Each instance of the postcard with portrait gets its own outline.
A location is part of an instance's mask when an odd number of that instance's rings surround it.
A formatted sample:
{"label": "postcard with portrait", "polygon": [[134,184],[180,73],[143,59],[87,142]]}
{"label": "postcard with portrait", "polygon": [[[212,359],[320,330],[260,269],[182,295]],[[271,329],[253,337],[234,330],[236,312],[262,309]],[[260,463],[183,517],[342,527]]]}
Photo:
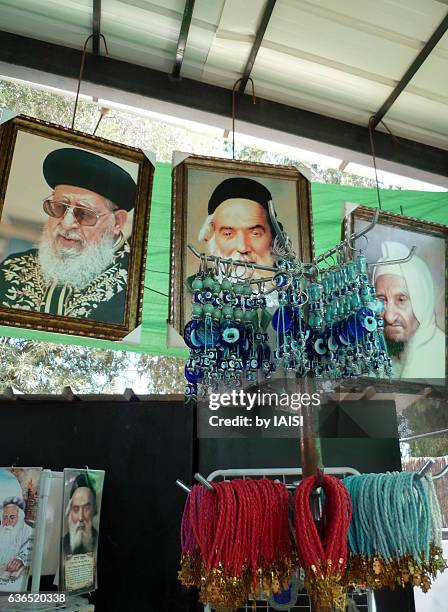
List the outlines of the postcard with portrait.
{"label": "postcard with portrait", "polygon": [[146,251],[154,167],[143,151],[20,115],[0,126],[0,325],[8,325],[115,340],[121,340],[141,323]]}
{"label": "postcard with portrait", "polygon": [[[393,379],[439,384],[445,384],[447,361],[446,357],[447,257],[448,226],[442,225],[384,211],[380,211],[378,222],[365,236],[359,238],[354,246],[366,256],[377,296],[384,302],[384,335],[393,366]],[[346,202],[343,232],[346,237],[364,229],[372,222],[373,209]],[[411,256],[413,246],[415,250]]]}
{"label": "postcard with portrait", "polygon": [[99,524],[105,471],[86,469],[64,469],[64,478],[61,553],[60,557],[61,563],[60,573],[61,579],[61,590],[73,594],[79,594],[93,591],[96,587],[97,579],[97,559]]}
{"label": "postcard with portrait", "polygon": [[0,468],[0,591],[7,592],[25,592],[27,588],[33,556],[34,541],[39,497],[39,487],[42,468],[26,468],[13,467],[9,468]]}
{"label": "postcard with portrait", "polygon": [[170,301],[170,323],[181,334],[191,315],[191,296],[184,282],[199,271],[200,259],[188,248],[189,244],[199,253],[218,257],[223,261],[238,261],[246,264],[232,277],[234,281],[246,278],[253,280],[272,276],[272,271],[264,271],[256,266],[272,268],[277,255],[274,251],[274,242],[278,232],[270,214],[273,208],[277,227],[289,236],[293,250],[301,261],[310,261],[313,253],[310,182],[295,166],[281,166],[204,157],[184,155],[184,159],[173,168],[173,188]]}

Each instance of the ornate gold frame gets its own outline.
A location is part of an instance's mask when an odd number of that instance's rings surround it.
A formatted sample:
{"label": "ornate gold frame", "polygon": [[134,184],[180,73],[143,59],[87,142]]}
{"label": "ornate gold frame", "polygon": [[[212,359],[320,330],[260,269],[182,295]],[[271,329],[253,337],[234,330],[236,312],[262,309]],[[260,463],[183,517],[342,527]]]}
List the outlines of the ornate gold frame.
{"label": "ornate gold frame", "polygon": [[[445,336],[447,336],[448,324],[448,226],[436,223],[385,211],[379,211],[378,225],[385,225],[401,229],[445,239]],[[367,221],[371,221],[373,212],[371,207],[359,205],[345,217],[342,223],[342,238],[345,239],[354,233],[356,219]],[[412,382],[399,379],[393,379],[393,383],[397,390],[409,388]],[[445,338],[445,387],[448,380],[448,345],[447,338]],[[368,239],[372,234],[367,234]]]}
{"label": "ornate gold frame", "polygon": [[104,323],[93,320],[70,317],[66,317],[11,308],[0,308],[0,325],[4,325],[60,333],[72,334],[109,340],[121,340],[141,323],[146,259],[146,249],[149,225],[154,167],[141,150],[46,122],[24,116],[18,116],[0,126],[0,220],[2,215],[7,185],[18,131],[22,131],[67,144],[106,154],[138,164],[137,199],[134,211],[131,251],[129,260],[128,283],[123,324]]}
{"label": "ornate gold frame", "polygon": [[311,201],[311,185],[304,175],[294,166],[275,165],[191,155],[186,158],[173,169],[172,176],[172,205],[170,286],[169,309],[169,323],[182,335],[186,323],[184,309],[184,300],[187,239],[186,232],[186,222],[188,211],[187,191],[189,170],[202,170],[248,176],[253,178],[282,179],[296,182],[297,206],[299,225],[299,251],[297,255],[303,261],[309,261],[313,258],[314,248]]}

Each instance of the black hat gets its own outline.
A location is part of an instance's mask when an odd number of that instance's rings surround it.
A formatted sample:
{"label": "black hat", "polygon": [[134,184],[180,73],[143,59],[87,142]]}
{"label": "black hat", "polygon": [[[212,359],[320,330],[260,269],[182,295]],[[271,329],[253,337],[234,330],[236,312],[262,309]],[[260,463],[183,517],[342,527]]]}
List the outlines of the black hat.
{"label": "black hat", "polygon": [[96,499],[96,492],[90,478],[89,478],[88,474],[80,473],[75,479],[72,486],[70,496],[71,498],[75,492],[78,488],[85,487],[90,489],[92,493],[94,498]]}
{"label": "black hat", "polygon": [[268,211],[268,203],[272,198],[270,191],[262,184],[252,179],[239,177],[237,178],[229,178],[220,183],[215,189],[208,203],[208,215],[213,214],[217,207],[223,202],[232,198],[242,198],[254,201],[259,203]]}
{"label": "black hat", "polygon": [[84,150],[72,148],[65,148],[55,150],[48,154],[43,163],[43,173],[46,181],[53,190],[57,185],[72,185],[90,190],[110,200],[121,209],[129,211],[134,207],[136,194],[136,183],[124,169],[107,159]]}

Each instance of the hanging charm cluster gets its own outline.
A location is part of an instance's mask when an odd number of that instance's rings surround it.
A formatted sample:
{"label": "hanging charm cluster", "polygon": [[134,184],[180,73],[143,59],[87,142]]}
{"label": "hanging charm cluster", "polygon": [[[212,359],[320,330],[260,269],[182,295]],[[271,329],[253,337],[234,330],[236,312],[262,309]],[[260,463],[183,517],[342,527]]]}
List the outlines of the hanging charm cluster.
{"label": "hanging charm cluster", "polygon": [[[277,370],[294,373],[301,378],[308,375],[319,378],[341,379],[354,378],[363,375],[390,376],[392,371],[383,334],[383,303],[376,298],[375,289],[369,280],[367,258],[346,247],[338,250],[338,259],[330,266],[320,270],[315,264],[303,264],[284,250],[276,259],[269,278],[253,279],[254,271],[249,264],[244,264],[242,276],[238,262],[223,264],[220,259],[202,255],[200,268],[196,276],[188,283],[191,293],[192,317],[184,328],[184,339],[190,351],[185,370],[187,398],[196,399],[199,390],[204,395],[217,391],[221,384],[233,388],[241,386],[244,381],[255,382],[268,378]],[[214,260],[214,267],[207,265],[210,259]]]}

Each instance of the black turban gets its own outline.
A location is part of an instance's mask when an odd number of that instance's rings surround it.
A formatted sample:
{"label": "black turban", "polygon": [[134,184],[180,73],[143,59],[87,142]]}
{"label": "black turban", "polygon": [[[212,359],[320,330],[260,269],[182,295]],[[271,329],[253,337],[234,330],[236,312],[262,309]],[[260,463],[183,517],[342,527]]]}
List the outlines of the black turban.
{"label": "black turban", "polygon": [[89,478],[88,474],[80,473],[75,479],[72,486],[70,494],[70,498],[72,498],[75,491],[79,488],[84,487],[88,488],[92,492],[92,496],[94,501],[95,509],[96,507],[96,492],[90,478]]}
{"label": "black turban", "polygon": [[268,211],[268,203],[272,198],[270,191],[260,183],[252,179],[239,177],[237,178],[229,178],[220,183],[215,189],[208,203],[208,214],[211,215],[222,202],[232,198],[239,198],[246,199],[257,202],[261,205]]}
{"label": "black turban", "polygon": [[48,154],[43,163],[43,173],[46,181],[53,190],[57,185],[71,185],[92,191],[110,200],[121,209],[129,211],[134,207],[136,195],[136,183],[124,169],[107,159],[84,150],[72,148],[62,148]]}

